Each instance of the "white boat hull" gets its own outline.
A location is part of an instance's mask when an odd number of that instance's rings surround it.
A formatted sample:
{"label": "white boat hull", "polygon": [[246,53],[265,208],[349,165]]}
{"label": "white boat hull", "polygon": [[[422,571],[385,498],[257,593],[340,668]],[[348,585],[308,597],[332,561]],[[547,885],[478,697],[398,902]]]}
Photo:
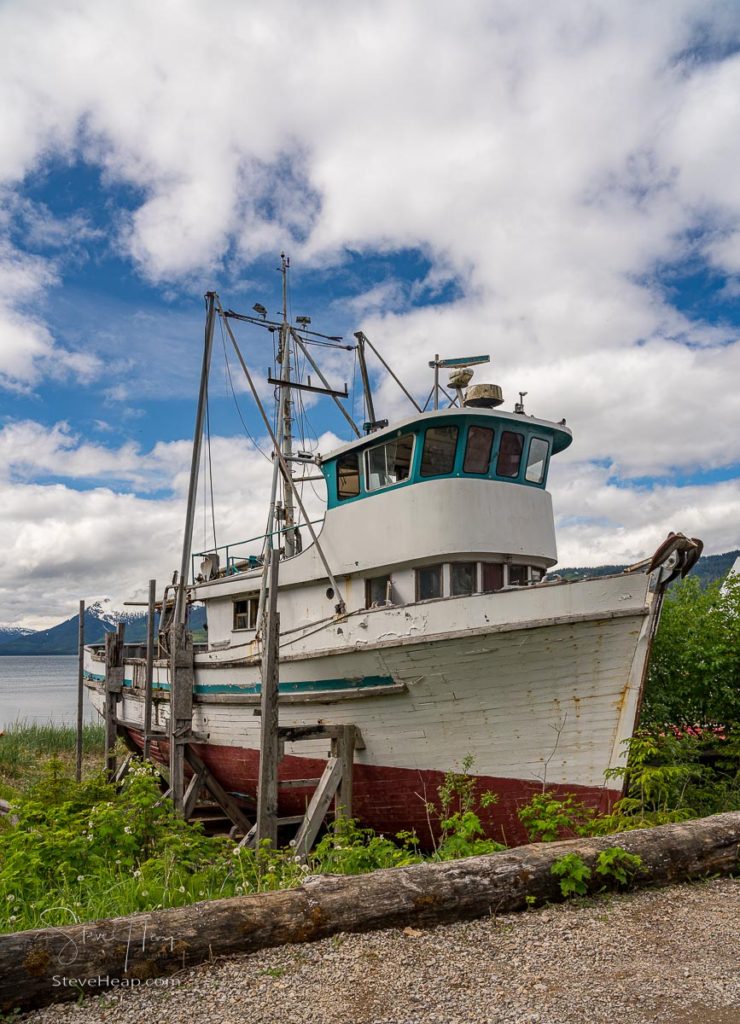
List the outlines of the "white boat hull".
{"label": "white boat hull", "polygon": [[[625,741],[631,736],[638,713],[643,677],[660,602],[642,574],[445,600],[363,612],[282,638],[280,670],[280,725],[353,724],[360,729],[365,748],[356,751],[353,811],[362,821],[384,832],[412,828],[429,837],[425,800],[433,800],[444,773],[470,756],[481,787],[498,792],[499,800],[486,816],[488,832],[510,843],[524,838],[515,810],[542,786],[580,793],[588,803],[603,805],[618,795],[619,787],[605,782],[604,772],[625,763]],[[259,754],[259,663],[247,649],[196,654],[193,731],[204,738],[198,750],[221,783],[231,791],[254,796]],[[118,715],[134,737],[140,738],[144,714],[142,662],[128,661]],[[326,740],[286,745],[280,778],[306,778],[318,773],[327,755]],[[155,671],[154,729],[161,735],[160,750],[165,753],[169,706],[169,668],[161,662]],[[100,654],[88,649],[86,672],[94,703],[102,713],[104,694]],[[310,792],[293,789],[283,801],[287,814],[305,805]]]}

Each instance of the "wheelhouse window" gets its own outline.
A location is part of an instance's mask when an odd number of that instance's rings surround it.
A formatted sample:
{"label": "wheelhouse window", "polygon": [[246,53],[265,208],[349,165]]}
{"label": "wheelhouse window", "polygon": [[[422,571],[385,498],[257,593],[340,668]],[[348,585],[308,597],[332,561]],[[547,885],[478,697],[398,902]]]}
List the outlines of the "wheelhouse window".
{"label": "wheelhouse window", "polygon": [[503,578],[503,565],[500,563],[482,563],[482,569],[481,580],[483,593],[490,593],[498,591],[502,589],[504,585]]}
{"label": "wheelhouse window", "polygon": [[524,565],[512,564],[508,568],[508,584],[511,586],[526,586],[528,582],[528,566]]}
{"label": "wheelhouse window", "polygon": [[475,593],[476,587],[477,564],[475,562],[465,563],[451,563],[450,570],[450,578],[451,596],[469,595]]}
{"label": "wheelhouse window", "polygon": [[502,435],[496,470],[497,475],[512,478],[517,477],[519,473],[524,438],[522,434],[509,431],[504,431]]}
{"label": "wheelhouse window", "polygon": [[447,427],[432,427],[427,429],[425,433],[420,472],[422,476],[427,477],[450,474],[453,470],[454,466],[458,432],[458,427],[454,426]]}
{"label": "wheelhouse window", "polygon": [[257,624],[257,619],[259,599],[256,597],[237,600],[233,601],[233,630],[242,630],[255,629]]}
{"label": "wheelhouse window", "polygon": [[442,597],[442,565],[435,565],[416,569],[416,600],[421,601]]}
{"label": "wheelhouse window", "polygon": [[337,460],[337,496],[339,500],[357,497],[360,492],[360,479],[359,452],[353,451],[341,455]]}
{"label": "wheelhouse window", "polygon": [[525,479],[530,482],[537,484],[542,483],[544,479],[547,458],[549,450],[549,445],[547,441],[537,437],[533,437],[530,442],[525,473]]}
{"label": "wheelhouse window", "polygon": [[407,434],[369,449],[366,454],[366,485],[368,490],[375,490],[401,482],[409,477],[413,445],[413,434]]}
{"label": "wheelhouse window", "polygon": [[463,466],[464,473],[479,474],[487,474],[489,470],[494,435],[494,431],[488,428],[476,426],[471,426],[468,431]]}
{"label": "wheelhouse window", "polygon": [[392,603],[391,576],[389,575],[366,579],[366,608],[380,607],[387,604]]}

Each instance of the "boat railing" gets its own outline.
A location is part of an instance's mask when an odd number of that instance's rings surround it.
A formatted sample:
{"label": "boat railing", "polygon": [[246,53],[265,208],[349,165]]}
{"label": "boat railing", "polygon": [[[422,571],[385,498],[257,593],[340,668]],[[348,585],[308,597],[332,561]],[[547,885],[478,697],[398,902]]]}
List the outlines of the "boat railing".
{"label": "boat railing", "polygon": [[[298,523],[293,526],[282,527],[269,533],[264,533],[245,540],[238,541],[210,548],[200,552],[193,552],[191,559],[191,579],[197,580],[196,562],[216,555],[218,559],[218,569],[207,578],[233,575],[260,567],[263,563],[263,557],[264,541],[269,537],[275,537],[290,531],[298,529],[305,523]],[[250,553],[242,550],[249,545],[259,545],[260,554]],[[323,517],[310,521],[310,525],[316,525],[323,522]]]}

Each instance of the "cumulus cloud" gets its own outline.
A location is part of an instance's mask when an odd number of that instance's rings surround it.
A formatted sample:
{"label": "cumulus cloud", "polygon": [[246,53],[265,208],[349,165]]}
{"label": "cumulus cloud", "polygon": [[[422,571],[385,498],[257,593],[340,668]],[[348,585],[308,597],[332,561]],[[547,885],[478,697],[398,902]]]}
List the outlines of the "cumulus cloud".
{"label": "cumulus cloud", "polygon": [[[348,249],[361,254],[423,252],[430,269],[424,283],[372,282],[334,311],[366,331],[420,396],[429,391],[428,357],[492,352],[492,377],[503,385],[509,402],[526,390],[528,411],[572,424],[577,438],[556,476],[568,561],[620,561],[647,545],[653,522],[688,530],[699,515],[713,547],[738,544],[729,509],[736,495],[730,484],[642,489],[641,478],[737,464],[740,433],[738,329],[677,308],[664,270],[689,265],[723,277],[728,298],[740,288],[740,132],[740,11],[732,4],[699,0],[538,3],[528,0],[451,5],[443,0],[307,4],[176,3],[108,5],[86,0],[23,0],[0,10],[0,181],[12,190],[51,156],[95,164],[112,193],[123,183],[134,198],[112,218],[113,245],[150,282],[176,291],[205,273],[237,281],[255,258],[289,245],[294,265],[325,269],[340,265]],[[61,347],[43,318],[25,316],[17,296],[39,296],[59,282],[59,263],[23,251],[9,241],[0,256],[8,284],[0,299],[0,379],[26,388],[51,371],[95,374],[110,354],[88,342],[97,364]],[[163,476],[181,490],[186,446],[101,448],[60,425],[44,439],[25,427],[39,472],[45,459],[75,478],[105,481],[146,493]],[[153,379],[142,371],[147,323],[129,344],[107,336],[120,361],[108,397],[125,403]],[[165,342],[177,394],[194,356]],[[394,384],[378,384],[382,416],[408,409]],[[591,487],[598,513],[587,529],[567,525]],[[53,248],[59,229],[41,214],[28,227]],[[618,544],[608,552],[587,532],[599,521]],[[437,300],[452,282],[455,299],[419,307],[436,288]],[[23,461],[13,463],[15,478],[31,479]],[[80,220],[68,228],[82,237],[90,227]]]}
{"label": "cumulus cloud", "polygon": [[[39,627],[74,613],[76,601],[86,594],[106,594],[117,605],[145,594],[147,580],[156,577],[162,586],[179,566],[192,447],[185,441],[158,444],[144,452],[129,444],[117,447],[92,444],[75,435],[64,422],[49,428],[32,421],[7,424],[0,432],[0,532],[6,539],[3,550],[5,572],[0,588],[4,620]],[[246,540],[264,533],[273,465],[243,438],[215,437],[211,444],[216,541],[220,544]],[[201,473],[193,546],[196,552],[214,547],[214,527],[211,515],[210,477]],[[324,495],[322,483],[302,485],[303,500],[311,519],[319,515]],[[324,452],[340,444],[338,438],[326,433],[318,439]],[[76,482],[108,479],[111,485],[78,489]],[[248,549],[255,553],[261,549],[258,540]]]}

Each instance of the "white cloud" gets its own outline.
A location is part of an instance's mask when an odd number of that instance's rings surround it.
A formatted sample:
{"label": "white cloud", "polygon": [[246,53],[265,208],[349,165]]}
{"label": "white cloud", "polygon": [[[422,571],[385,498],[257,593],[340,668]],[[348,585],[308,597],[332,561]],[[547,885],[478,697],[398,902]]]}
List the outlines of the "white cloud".
{"label": "white cloud", "polygon": [[[185,441],[157,444],[149,452],[139,452],[132,444],[116,448],[88,443],[75,436],[63,422],[51,428],[29,421],[7,424],[0,432],[0,532],[6,540],[3,548],[4,582],[0,582],[0,606],[6,619],[39,628],[74,613],[79,597],[92,593],[109,595],[116,606],[141,596],[149,578],[157,578],[161,585],[179,568],[192,447]],[[261,535],[266,526],[272,465],[242,438],[215,437],[211,440],[216,534],[219,544],[232,543]],[[214,546],[209,495],[206,500],[200,485],[192,549],[199,551]],[[317,517],[324,488],[304,486],[304,500],[310,517]],[[70,484],[90,478],[115,481],[115,488],[99,486],[81,491]],[[326,452],[340,442],[329,434],[320,437],[320,447]],[[50,475],[59,482],[43,482]]]}
{"label": "white cloud", "polygon": [[[115,199],[117,184],[131,185],[137,198],[131,212],[116,211],[117,247],[149,281],[174,288],[222,272],[236,281],[250,259],[289,245],[294,265],[332,268],[349,248],[361,253],[417,248],[431,261],[427,287],[459,281],[457,301],[414,310],[420,288],[372,281],[344,306],[420,395],[430,386],[426,361],[436,353],[492,352],[492,374],[512,401],[519,389],[528,391],[528,410],[572,424],[577,441],[560,463],[582,492],[561,492],[572,514],[589,497],[608,526],[603,549],[591,527],[565,528],[567,561],[623,560],[649,542],[655,524],[691,530],[697,518],[714,547],[740,543],[730,508],[736,495],[729,483],[644,491],[614,484],[645,475],[733,465],[739,460],[738,332],[681,313],[660,283],[660,266],[703,257],[728,276],[727,297],[738,289],[740,218],[740,57],[730,51],[740,37],[738,6],[704,0],[517,2],[450,4],[444,0],[273,5],[132,0],[125,7],[86,0],[15,0],[0,10],[0,179],[11,189],[52,156],[99,165]],[[125,338],[120,326],[91,331],[75,351],[64,352],[40,314],[26,315],[31,302],[58,283],[61,263],[30,256],[7,243],[0,253],[0,378],[16,387],[30,387],[57,365],[68,375],[95,374],[111,360],[109,398],[134,402],[157,378],[141,370],[154,331],[173,371],[172,393],[179,393],[198,356],[180,322],[166,338],[145,314]],[[14,443],[34,455],[12,462],[15,476],[42,471],[146,490],[164,478],[180,493],[187,468],[186,444],[105,449],[60,426],[46,435],[26,426]],[[380,416],[408,408],[392,382],[379,389]],[[234,441],[215,439],[226,475],[242,456]],[[55,246],[61,233],[42,218],[32,230]],[[80,219],[68,228],[82,237],[89,227]],[[587,467],[587,459],[610,464],[607,472]]]}

